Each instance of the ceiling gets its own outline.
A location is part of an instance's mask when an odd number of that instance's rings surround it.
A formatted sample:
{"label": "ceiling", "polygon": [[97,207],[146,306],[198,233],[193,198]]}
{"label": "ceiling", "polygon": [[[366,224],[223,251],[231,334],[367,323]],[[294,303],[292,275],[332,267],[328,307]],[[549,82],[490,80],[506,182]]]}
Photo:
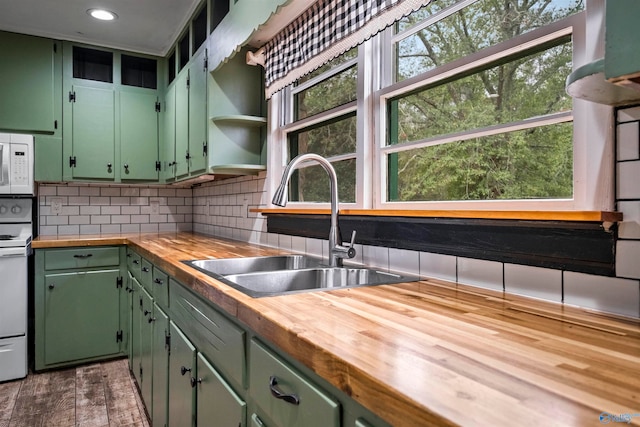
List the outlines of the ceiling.
{"label": "ceiling", "polygon": [[[165,56],[196,9],[201,0],[0,0],[0,30],[36,35],[56,39],[73,41],[153,55]],[[92,8],[103,8],[116,13],[119,18],[113,21],[98,21],[87,14],[87,10]]]}

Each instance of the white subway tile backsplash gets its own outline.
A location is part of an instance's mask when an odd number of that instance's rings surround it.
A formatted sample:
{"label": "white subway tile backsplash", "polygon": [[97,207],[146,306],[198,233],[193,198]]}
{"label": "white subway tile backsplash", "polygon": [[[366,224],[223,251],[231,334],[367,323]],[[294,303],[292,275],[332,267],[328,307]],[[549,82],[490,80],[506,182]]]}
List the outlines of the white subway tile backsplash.
{"label": "white subway tile backsplash", "polygon": [[67,225],[65,226],[58,226],[58,234],[63,235],[75,235],[79,234],[79,225]]}
{"label": "white subway tile backsplash", "polygon": [[100,232],[103,233],[120,233],[121,229],[119,224],[102,224],[100,227]]}
{"label": "white subway tile backsplash", "polygon": [[640,122],[631,122],[618,125],[618,134],[617,145],[618,149],[617,156],[617,160],[636,160],[640,159]]}
{"label": "white subway tile backsplash", "polygon": [[616,247],[616,276],[620,277],[640,279],[640,240],[618,240]]}
{"label": "white subway tile backsplash", "polygon": [[640,199],[640,175],[640,161],[628,161],[626,162],[619,162],[617,167],[618,171],[618,175],[617,180],[618,186],[617,199]]}
{"label": "white subway tile backsplash", "polygon": [[70,216],[69,219],[69,224],[77,224],[79,225],[90,224],[90,216],[84,215],[82,216]]}
{"label": "white subway tile backsplash", "polygon": [[327,242],[326,240],[317,239],[313,238],[306,238],[306,253],[311,256],[322,257],[324,256],[324,252],[326,252]]}
{"label": "white subway tile backsplash", "polygon": [[101,206],[92,206],[88,205],[90,206],[81,206],[80,209],[80,214],[85,215],[99,215],[101,212]]}
{"label": "white subway tile backsplash", "polygon": [[522,265],[508,264],[504,264],[504,284],[505,292],[558,302],[562,302],[562,270],[556,270]]}
{"label": "white subway tile backsplash", "polygon": [[456,282],[457,278],[457,258],[454,256],[423,252],[422,252],[420,254],[420,276],[428,278],[434,278],[452,282]]}
{"label": "white subway tile backsplash", "polygon": [[103,215],[118,215],[122,212],[120,206],[101,206],[100,213]]}
{"label": "white subway tile backsplash", "polygon": [[636,280],[623,279],[570,272],[564,272],[564,303],[634,317],[640,317],[640,282]]}
{"label": "white subway tile backsplash", "polygon": [[471,285],[494,290],[503,291],[503,264],[499,262],[458,257],[457,262],[457,283]]}
{"label": "white subway tile backsplash", "polygon": [[90,186],[82,186],[77,188],[79,188],[79,195],[82,196],[99,196],[100,194],[100,187]]}
{"label": "white subway tile backsplash", "polygon": [[110,197],[97,196],[93,197],[94,196],[90,197],[90,205],[110,205],[111,201]]}
{"label": "white subway tile backsplash", "polygon": [[388,254],[389,258],[389,269],[392,271],[412,275],[420,275],[420,252],[410,250],[393,248],[389,248]]}
{"label": "white subway tile backsplash", "polygon": [[119,187],[101,187],[100,191],[100,195],[109,197],[120,196],[121,192]]}
{"label": "white subway tile backsplash", "polygon": [[291,249],[296,252],[301,253],[305,253],[306,249],[306,242],[304,237],[296,236],[292,236],[291,241]]}
{"label": "white subway tile backsplash", "polygon": [[38,189],[38,197],[41,198],[48,196],[56,196],[57,194],[57,187],[55,186],[39,186]]}
{"label": "white subway tile backsplash", "polygon": [[389,271],[389,248],[385,247],[375,246],[363,245],[362,256],[363,263],[369,266],[379,268],[385,271]]}
{"label": "white subway tile backsplash", "polygon": [[80,234],[99,234],[100,232],[100,225],[80,225]]}
{"label": "white subway tile backsplash", "polygon": [[618,203],[618,209],[623,215],[623,221],[618,224],[618,234],[620,238],[627,239],[640,239],[640,201],[624,201]]}
{"label": "white subway tile backsplash", "polygon": [[79,195],[79,191],[78,187],[72,186],[60,186],[62,187],[58,187],[57,194],[60,196],[77,196]]}

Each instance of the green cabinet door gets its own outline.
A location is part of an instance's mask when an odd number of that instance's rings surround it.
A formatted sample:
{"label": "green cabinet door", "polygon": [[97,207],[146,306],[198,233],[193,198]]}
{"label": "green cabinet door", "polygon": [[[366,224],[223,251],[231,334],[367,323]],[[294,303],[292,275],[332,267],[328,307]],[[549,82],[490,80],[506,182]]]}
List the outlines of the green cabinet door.
{"label": "green cabinet door", "polygon": [[192,378],[196,379],[196,352],[195,348],[188,339],[172,321],[170,321],[170,329],[171,343],[169,365],[169,427],[195,427],[195,398],[196,388],[191,385]]}
{"label": "green cabinet door", "polygon": [[44,316],[43,321],[45,329],[44,338],[44,364],[49,365],[69,361],[85,359],[119,353],[120,347],[117,337],[119,329],[119,307],[120,289],[116,285],[120,270],[99,270],[95,271],[49,274],[45,275]]}
{"label": "green cabinet door", "polygon": [[176,119],[175,124],[175,160],[176,158],[175,173],[176,177],[186,176],[189,172],[188,158],[189,140],[189,75],[188,70],[184,70],[177,78],[175,85],[175,115]]}
{"label": "green cabinet door", "polygon": [[196,417],[198,426],[221,427],[233,426],[242,427],[246,426],[246,404],[231,388],[201,353],[198,353],[197,360],[198,385],[197,394],[197,415]]}
{"label": "green cabinet door", "polygon": [[115,139],[115,93],[113,89],[105,88],[85,87],[75,85],[72,90],[74,96],[71,101],[72,119],[72,157],[75,161],[75,165],[72,169],[72,178],[77,179],[114,179]]}
{"label": "green cabinet door", "polygon": [[153,372],[152,395],[153,400],[151,417],[153,426],[163,427],[167,427],[169,374],[169,349],[168,345],[169,327],[169,318],[154,302],[153,313]]}
{"label": "green cabinet door", "polygon": [[140,292],[142,303],[140,307],[141,312],[140,323],[140,375],[141,379],[139,383],[141,391],[142,399],[146,406],[149,413],[152,414],[152,403],[153,361],[152,357],[153,343],[153,325],[151,320],[153,315],[153,300],[142,286]]}
{"label": "green cabinet door", "polygon": [[60,95],[56,95],[54,88],[54,57],[61,54],[61,47],[52,40],[43,38],[4,32],[0,32],[0,94],[0,129],[33,132],[46,132],[53,133],[55,129],[54,103],[60,101]]}
{"label": "green cabinet door", "polygon": [[175,103],[176,87],[175,84],[167,89],[165,96],[164,124],[164,135],[162,149],[162,178],[165,180],[171,180],[175,178],[176,151],[176,116]]}
{"label": "green cabinet door", "polygon": [[34,169],[35,181],[41,181],[58,182],[63,180],[63,174],[62,161],[63,157],[62,138],[57,136],[43,135],[36,135],[34,147],[35,155],[34,157],[35,165]]}
{"label": "green cabinet door", "polygon": [[143,305],[141,291],[142,287],[136,279],[129,272],[131,281],[130,284],[132,291],[132,295],[131,299],[132,303],[131,330],[131,359],[130,366],[136,380],[139,385],[141,384],[141,343],[142,339],[141,335],[142,303]]}
{"label": "green cabinet door", "polygon": [[158,172],[155,165],[158,160],[158,112],[156,108],[157,98],[156,92],[146,93],[121,91],[120,96],[120,156],[121,180],[158,181]]}
{"label": "green cabinet door", "polygon": [[189,173],[193,175],[205,170],[207,166],[207,141],[208,125],[207,102],[207,80],[208,72],[206,62],[207,53],[206,49],[202,49],[198,55],[192,62],[189,68],[189,137]]}

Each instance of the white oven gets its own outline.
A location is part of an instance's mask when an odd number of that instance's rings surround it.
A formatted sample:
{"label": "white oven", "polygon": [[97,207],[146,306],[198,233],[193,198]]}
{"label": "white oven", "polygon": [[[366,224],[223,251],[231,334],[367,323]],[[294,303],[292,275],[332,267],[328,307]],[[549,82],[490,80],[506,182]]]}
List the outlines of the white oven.
{"label": "white oven", "polygon": [[10,134],[0,134],[0,382],[25,377],[27,373],[27,358],[28,268],[28,258],[31,254],[33,197],[34,193],[33,139],[32,135]]}
{"label": "white oven", "polygon": [[34,191],[34,176],[33,136],[29,135],[0,133],[0,195],[33,195]]}

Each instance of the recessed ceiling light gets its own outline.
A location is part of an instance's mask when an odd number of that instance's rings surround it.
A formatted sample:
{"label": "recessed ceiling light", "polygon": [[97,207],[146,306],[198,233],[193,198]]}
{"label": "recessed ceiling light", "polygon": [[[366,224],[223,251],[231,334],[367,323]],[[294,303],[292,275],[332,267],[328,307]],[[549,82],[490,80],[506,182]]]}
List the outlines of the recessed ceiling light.
{"label": "recessed ceiling light", "polygon": [[90,9],[86,11],[89,15],[97,19],[107,21],[114,20],[118,17],[117,16],[116,14],[107,10],[101,9]]}

